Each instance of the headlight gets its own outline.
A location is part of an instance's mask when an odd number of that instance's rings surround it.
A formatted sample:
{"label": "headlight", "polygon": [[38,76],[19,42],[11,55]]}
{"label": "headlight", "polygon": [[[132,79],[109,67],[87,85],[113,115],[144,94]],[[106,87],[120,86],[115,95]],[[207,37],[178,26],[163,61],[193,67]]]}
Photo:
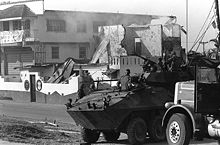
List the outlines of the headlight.
{"label": "headlight", "polygon": [[210,124],[214,122],[216,120],[212,117],[214,116],[207,116],[206,118],[209,123]]}

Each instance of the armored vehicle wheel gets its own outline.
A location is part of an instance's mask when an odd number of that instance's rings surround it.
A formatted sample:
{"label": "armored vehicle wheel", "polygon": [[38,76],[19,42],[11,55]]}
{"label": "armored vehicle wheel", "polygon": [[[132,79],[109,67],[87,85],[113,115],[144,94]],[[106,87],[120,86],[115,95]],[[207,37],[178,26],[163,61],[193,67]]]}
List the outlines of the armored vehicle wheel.
{"label": "armored vehicle wheel", "polygon": [[83,140],[88,143],[93,143],[97,141],[99,137],[100,133],[100,132],[96,130],[92,130],[84,128],[81,128],[81,135]]}
{"label": "armored vehicle wheel", "polygon": [[129,124],[127,128],[127,133],[129,142],[133,145],[138,145],[143,144],[146,138],[146,124],[144,120],[140,118],[136,118],[132,119],[129,123]]}
{"label": "armored vehicle wheel", "polygon": [[166,129],[166,133],[167,141],[169,145],[188,145],[190,141],[191,135],[191,128],[189,119],[183,114],[179,113],[175,113],[177,114],[172,115],[169,121]]}
{"label": "armored vehicle wheel", "polygon": [[109,131],[104,131],[103,134],[106,141],[111,141],[109,142],[115,141],[119,138],[120,134],[120,132],[117,132],[113,130]]}
{"label": "armored vehicle wheel", "polygon": [[152,121],[150,122],[149,129],[149,133],[148,131],[150,138],[151,139],[156,142],[160,141],[165,140],[165,139],[166,138],[165,131],[162,127],[162,118],[161,116],[158,116],[154,117]]}

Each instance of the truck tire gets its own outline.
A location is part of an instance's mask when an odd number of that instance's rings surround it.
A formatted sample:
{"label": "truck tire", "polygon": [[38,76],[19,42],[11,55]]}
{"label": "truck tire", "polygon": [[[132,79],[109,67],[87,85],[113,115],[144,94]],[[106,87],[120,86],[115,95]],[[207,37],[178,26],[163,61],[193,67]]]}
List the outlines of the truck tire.
{"label": "truck tire", "polygon": [[189,144],[192,132],[191,126],[190,123],[189,118],[183,114],[179,113],[175,113],[177,114],[173,114],[169,120],[166,130],[166,135],[168,144],[171,145],[187,145]]}
{"label": "truck tire", "polygon": [[145,121],[141,118],[135,118],[131,120],[130,121],[127,128],[128,141],[133,145],[140,145],[144,143],[146,138],[146,125]]}
{"label": "truck tire", "polygon": [[81,136],[84,141],[88,143],[94,143],[98,140],[100,133],[100,132],[96,130],[92,130],[85,128],[81,128]]}
{"label": "truck tire", "polygon": [[165,131],[162,126],[162,118],[161,116],[157,116],[155,117],[154,117],[152,121],[150,121],[149,129],[148,131],[150,139],[151,139],[156,142],[162,141],[165,140],[166,137],[165,132]]}
{"label": "truck tire", "polygon": [[113,130],[109,131],[104,131],[103,133],[105,140],[110,142],[117,141],[120,135],[120,132],[117,132]]}

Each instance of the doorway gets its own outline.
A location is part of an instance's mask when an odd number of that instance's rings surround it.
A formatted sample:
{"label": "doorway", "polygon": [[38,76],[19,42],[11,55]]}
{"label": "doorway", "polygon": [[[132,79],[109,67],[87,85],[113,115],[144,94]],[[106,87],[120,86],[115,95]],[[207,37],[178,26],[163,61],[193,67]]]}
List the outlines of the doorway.
{"label": "doorway", "polygon": [[36,88],[35,84],[36,80],[35,75],[30,75],[30,95],[31,99],[30,97],[31,101],[32,102],[36,102]]}

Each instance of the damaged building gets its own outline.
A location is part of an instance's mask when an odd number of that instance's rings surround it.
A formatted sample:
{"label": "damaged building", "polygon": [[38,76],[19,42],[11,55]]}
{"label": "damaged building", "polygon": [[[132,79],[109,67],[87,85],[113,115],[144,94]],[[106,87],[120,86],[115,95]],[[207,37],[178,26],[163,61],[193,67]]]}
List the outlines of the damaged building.
{"label": "damaged building", "polygon": [[98,26],[115,25],[123,24],[124,26],[128,26],[132,24],[143,25],[150,24],[152,20],[160,18],[158,16],[150,15],[131,14],[115,13],[88,12],[76,11],[66,11],[48,10],[44,10],[42,14],[39,14],[34,11],[32,7],[24,3],[20,4],[19,3],[12,5],[12,4],[7,7],[4,4],[4,9],[0,8],[1,12],[0,15],[0,43],[1,49],[0,69],[1,75],[9,81],[19,81],[19,77],[20,69],[28,65],[31,66],[50,64],[55,64],[64,62],[67,58],[71,57],[75,59],[79,59],[85,63],[89,62],[92,58],[98,45],[99,40],[98,36]]}
{"label": "damaged building", "polygon": [[91,63],[110,63],[109,68],[110,66],[109,73],[113,74],[112,78],[117,78],[123,74],[127,68],[131,69],[132,74],[140,73],[142,70],[142,65],[144,61],[144,57],[156,63],[158,62],[158,58],[166,59],[166,56],[173,50],[179,58],[185,54],[183,49],[181,45],[181,35],[182,27],[178,24],[172,22],[167,24],[147,25],[137,25],[133,24],[128,26],[120,25],[99,27],[99,36],[101,39],[100,43],[92,59]]}

